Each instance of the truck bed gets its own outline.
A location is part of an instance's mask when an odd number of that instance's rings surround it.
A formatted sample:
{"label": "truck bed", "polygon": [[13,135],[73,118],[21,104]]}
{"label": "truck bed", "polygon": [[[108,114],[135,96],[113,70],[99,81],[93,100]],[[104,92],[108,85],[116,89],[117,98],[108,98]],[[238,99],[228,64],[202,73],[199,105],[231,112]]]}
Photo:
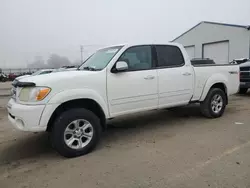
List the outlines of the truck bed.
{"label": "truck bed", "polygon": [[212,81],[217,80],[223,80],[225,84],[226,83],[225,87],[226,89],[227,95],[232,95],[230,94],[238,93],[237,92],[239,88],[239,66],[237,65],[223,64],[224,65],[217,64],[213,64],[209,65],[208,64],[204,65],[197,65],[193,66],[195,75],[194,79],[194,94],[192,100],[204,100],[205,96],[202,94],[207,92],[206,90],[212,86]]}

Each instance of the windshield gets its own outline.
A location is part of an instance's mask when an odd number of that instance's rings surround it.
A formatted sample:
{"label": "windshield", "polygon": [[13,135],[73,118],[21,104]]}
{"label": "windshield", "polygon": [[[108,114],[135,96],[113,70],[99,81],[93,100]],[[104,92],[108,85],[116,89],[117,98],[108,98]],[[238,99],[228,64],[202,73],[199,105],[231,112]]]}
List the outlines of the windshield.
{"label": "windshield", "polygon": [[121,48],[123,46],[115,46],[117,47],[112,47],[99,50],[87,59],[79,68],[79,70],[84,70],[82,69],[89,70],[101,70],[106,67],[111,60],[115,55]]}

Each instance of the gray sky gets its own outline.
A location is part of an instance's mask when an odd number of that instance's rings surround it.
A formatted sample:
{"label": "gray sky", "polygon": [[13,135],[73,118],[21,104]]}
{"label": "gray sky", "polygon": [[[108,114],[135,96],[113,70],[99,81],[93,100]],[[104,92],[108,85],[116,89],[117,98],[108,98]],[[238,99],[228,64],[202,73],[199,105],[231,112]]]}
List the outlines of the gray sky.
{"label": "gray sky", "polygon": [[35,56],[43,56],[45,61],[51,53],[56,53],[59,55],[66,56],[72,61],[80,58],[80,44],[85,45],[85,57],[90,53],[97,48],[108,45],[140,40],[154,41],[153,40],[169,41],[181,34],[194,25],[201,21],[212,21],[236,24],[250,25],[250,0],[239,0],[235,1],[231,0],[0,0],[0,68],[15,67],[25,67],[28,62],[32,62]]}

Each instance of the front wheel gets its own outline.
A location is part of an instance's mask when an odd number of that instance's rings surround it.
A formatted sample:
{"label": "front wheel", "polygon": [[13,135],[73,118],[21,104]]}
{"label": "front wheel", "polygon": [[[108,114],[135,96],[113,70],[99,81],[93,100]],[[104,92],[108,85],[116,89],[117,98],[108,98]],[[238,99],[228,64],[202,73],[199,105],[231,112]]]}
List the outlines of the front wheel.
{"label": "front wheel", "polygon": [[94,149],[100,139],[101,127],[99,118],[92,112],[86,109],[79,108],[77,109],[71,109],[64,112],[57,118],[53,126],[51,134],[51,141],[53,146],[58,153],[65,157],[75,157],[83,155],[88,153]]}
{"label": "front wheel", "polygon": [[212,88],[208,93],[205,99],[201,104],[201,111],[204,116],[210,118],[217,118],[223,115],[226,105],[226,93],[222,90],[218,88]]}

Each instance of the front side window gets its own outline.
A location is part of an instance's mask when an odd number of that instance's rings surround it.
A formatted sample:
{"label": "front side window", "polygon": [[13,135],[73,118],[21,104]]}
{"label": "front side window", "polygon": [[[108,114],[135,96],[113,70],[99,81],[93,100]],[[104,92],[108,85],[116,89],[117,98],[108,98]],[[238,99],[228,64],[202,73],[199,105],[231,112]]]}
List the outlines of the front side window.
{"label": "front side window", "polygon": [[170,67],[181,66],[185,64],[183,56],[181,51],[177,46],[165,45],[159,45],[155,46],[157,54],[157,58],[158,62],[157,66],[160,67]]}
{"label": "front side window", "polygon": [[106,48],[99,50],[87,59],[79,68],[79,70],[100,70],[104,69],[116,54],[122,47],[123,46],[115,46],[117,47],[112,47]]}
{"label": "front side window", "polygon": [[151,69],[152,67],[152,59],[151,46],[136,46],[128,49],[122,54],[118,61],[123,61],[127,62],[129,70],[130,71],[142,70]]}

